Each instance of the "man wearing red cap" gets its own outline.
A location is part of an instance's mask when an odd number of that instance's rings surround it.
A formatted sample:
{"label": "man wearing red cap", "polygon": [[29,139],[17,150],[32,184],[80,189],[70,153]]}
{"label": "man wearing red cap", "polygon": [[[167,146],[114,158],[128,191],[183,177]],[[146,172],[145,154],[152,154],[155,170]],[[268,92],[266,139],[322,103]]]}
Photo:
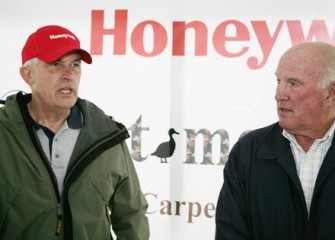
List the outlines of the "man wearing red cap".
{"label": "man wearing red cap", "polygon": [[92,58],[88,52],[80,48],[80,40],[70,31],[62,27],[53,25],[40,28],[29,37],[22,51],[22,66],[19,73],[31,89],[31,94],[18,93],[7,98],[5,106],[0,109],[0,139],[2,148],[0,152],[0,240],[51,240],[55,239],[102,240],[112,239],[111,226],[118,240],[149,240],[149,225],[145,214],[148,206],[140,187],[139,181],[125,141],[129,136],[127,130],[122,124],[115,121],[92,103],[78,97],[78,90],[81,74],[81,62],[92,63]]}

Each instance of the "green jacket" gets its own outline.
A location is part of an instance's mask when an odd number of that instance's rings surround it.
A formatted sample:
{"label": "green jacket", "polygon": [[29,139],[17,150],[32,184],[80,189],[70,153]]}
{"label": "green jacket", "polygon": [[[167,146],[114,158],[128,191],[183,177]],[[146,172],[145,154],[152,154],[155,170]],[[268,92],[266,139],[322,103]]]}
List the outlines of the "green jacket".
{"label": "green jacket", "polygon": [[55,176],[32,129],[32,120],[29,116],[26,103],[32,96],[20,93],[7,97],[5,106],[0,109],[0,240],[57,240],[61,239],[70,240],[108,240],[112,239],[110,232],[111,225],[116,235],[118,240],[149,240],[149,229],[148,220],[145,215],[148,206],[140,187],[139,181],[130,155],[125,140],[129,136],[125,127],[104,114],[101,110],[91,103],[78,98],[77,104],[82,111],[84,122],[75,148],[70,161],[64,183],[64,190],[61,196],[58,192]]}

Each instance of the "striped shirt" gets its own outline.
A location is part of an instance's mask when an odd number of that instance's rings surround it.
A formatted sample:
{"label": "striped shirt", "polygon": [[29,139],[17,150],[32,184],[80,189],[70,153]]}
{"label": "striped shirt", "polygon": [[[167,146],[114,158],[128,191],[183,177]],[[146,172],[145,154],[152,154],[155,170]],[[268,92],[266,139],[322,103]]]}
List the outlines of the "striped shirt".
{"label": "striped shirt", "polygon": [[302,187],[305,197],[306,204],[308,212],[309,212],[313,194],[316,179],[324,158],[327,152],[331,145],[334,134],[335,121],[332,126],[324,136],[324,137],[320,139],[316,139],[310,148],[306,153],[302,148],[297,142],[294,136],[283,129],[283,136],[289,140],[296,166],[297,172],[301,182]]}

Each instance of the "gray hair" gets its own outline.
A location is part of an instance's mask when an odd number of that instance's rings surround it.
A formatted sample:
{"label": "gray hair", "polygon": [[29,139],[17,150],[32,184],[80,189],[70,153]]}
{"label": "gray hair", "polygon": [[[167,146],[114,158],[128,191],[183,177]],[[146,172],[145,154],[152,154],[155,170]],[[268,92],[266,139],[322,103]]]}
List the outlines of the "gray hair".
{"label": "gray hair", "polygon": [[314,42],[316,43],[312,43],[318,50],[321,54],[320,65],[321,63],[322,71],[322,75],[320,80],[318,84],[319,87],[324,89],[328,87],[330,83],[335,81],[335,49],[333,45],[326,43],[318,42]]}
{"label": "gray hair", "polygon": [[324,74],[323,78],[319,81],[318,86],[323,89],[327,88],[330,84],[330,83],[335,81],[335,69],[331,67],[328,67],[324,69]]}
{"label": "gray hair", "polygon": [[318,86],[323,89],[327,88],[330,84],[330,83],[335,81],[335,64],[329,63],[324,69],[323,78],[319,81]]}
{"label": "gray hair", "polygon": [[30,59],[26,61],[23,65],[25,67],[34,67],[37,63],[39,60],[39,59],[35,57],[35,58]]}

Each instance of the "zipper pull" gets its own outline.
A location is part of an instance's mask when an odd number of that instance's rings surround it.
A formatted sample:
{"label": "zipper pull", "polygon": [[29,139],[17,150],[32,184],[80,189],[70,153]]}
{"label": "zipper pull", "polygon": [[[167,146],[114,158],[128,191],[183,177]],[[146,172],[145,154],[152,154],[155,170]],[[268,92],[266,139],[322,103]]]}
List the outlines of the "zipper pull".
{"label": "zipper pull", "polygon": [[62,214],[60,204],[58,204],[57,213],[57,223],[56,230],[56,234],[58,237],[61,233],[62,225]]}

